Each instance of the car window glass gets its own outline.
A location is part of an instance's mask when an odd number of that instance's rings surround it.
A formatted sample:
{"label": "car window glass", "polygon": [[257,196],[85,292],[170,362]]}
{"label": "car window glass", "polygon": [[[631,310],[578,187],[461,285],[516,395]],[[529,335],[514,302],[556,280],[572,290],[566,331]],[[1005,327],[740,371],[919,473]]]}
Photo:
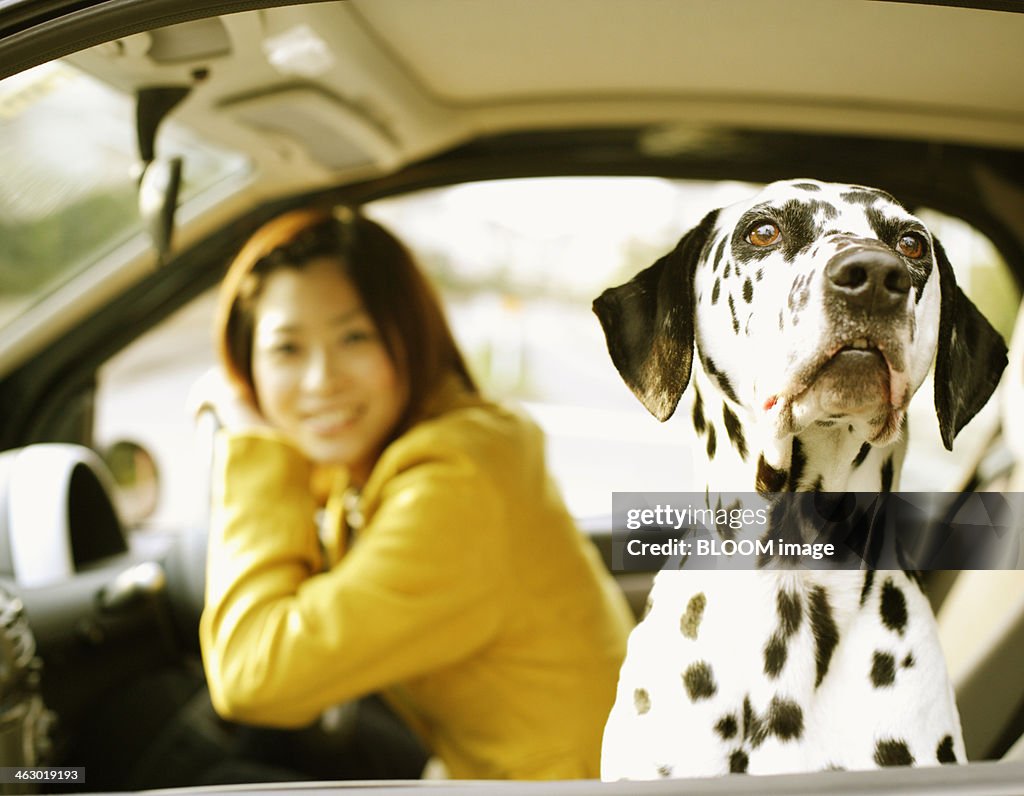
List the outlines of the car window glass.
{"label": "car window glass", "polygon": [[[661,256],[711,208],[748,196],[756,186],[741,183],[676,181],[648,178],[562,178],[509,180],[460,185],[392,197],[366,205],[365,212],[394,230],[413,250],[441,293],[456,335],[479,382],[490,396],[518,404],[546,430],[551,467],[573,513],[582,519],[610,515],[612,491],[679,491],[695,488],[690,449],[694,441],[691,423],[681,414],[663,425],[650,416],[624,385],[609,360],[602,332],[590,304],[605,287],[623,282]],[[190,385],[214,362],[210,337],[214,300],[207,292],[108,363],[100,374],[96,422],[97,445],[102,448],[125,438],[141,443],[155,456],[162,494],[153,522],[177,527],[202,516],[206,492],[194,483],[195,442],[186,406]],[[924,210],[921,217],[938,232],[958,272],[958,280],[1005,335],[1020,296],[1007,267],[989,241],[962,221]],[[990,426],[973,422],[958,438],[957,457],[941,448],[927,384],[913,405],[911,445],[902,485],[904,489],[948,488],[963,464],[964,450],[985,443]]]}
{"label": "car window glass", "polygon": [[[55,61],[0,81],[0,328],[142,229],[136,198],[140,161],[135,137],[134,98],[90,76],[66,62]],[[247,168],[244,157],[207,145],[182,127],[169,122],[160,128],[160,155],[186,155],[181,198],[185,202],[227,176]]]}
{"label": "car window glass", "polygon": [[391,228],[413,249],[443,294],[453,328],[476,377],[489,395],[518,402],[546,430],[549,461],[572,513],[581,518],[609,515],[612,491],[687,490],[693,481],[689,450],[694,441],[692,425],[680,415],[663,425],[649,415],[627,388],[610,362],[602,331],[590,304],[605,288],[627,281],[671,249],[684,231],[697,224],[708,210],[750,195],[758,187],[747,183],[674,181],[654,178],[582,178],[508,180],[472,183],[382,200],[368,205],[366,212]]}

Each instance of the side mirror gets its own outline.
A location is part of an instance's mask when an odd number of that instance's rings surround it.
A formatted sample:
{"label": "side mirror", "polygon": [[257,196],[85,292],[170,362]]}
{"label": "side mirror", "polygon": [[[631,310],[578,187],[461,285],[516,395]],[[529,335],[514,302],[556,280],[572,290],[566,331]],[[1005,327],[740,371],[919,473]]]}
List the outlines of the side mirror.
{"label": "side mirror", "polygon": [[159,472],[155,461],[149,451],[141,445],[132,441],[122,440],[115,443],[102,452],[102,457],[113,477],[116,488],[115,501],[121,517],[126,526],[130,528],[151,517],[156,510],[159,500]]}

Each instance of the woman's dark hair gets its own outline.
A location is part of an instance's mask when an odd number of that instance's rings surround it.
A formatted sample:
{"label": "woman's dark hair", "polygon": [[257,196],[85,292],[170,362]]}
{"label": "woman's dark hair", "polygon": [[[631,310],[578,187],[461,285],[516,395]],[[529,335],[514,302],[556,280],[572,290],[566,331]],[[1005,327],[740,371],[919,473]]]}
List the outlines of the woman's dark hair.
{"label": "woman's dark hair", "polygon": [[381,336],[398,374],[408,390],[409,401],[396,433],[420,415],[427,399],[449,373],[458,376],[469,391],[477,390],[450,330],[436,294],[415,263],[408,249],[384,227],[345,208],[338,210],[306,209],[287,212],[264,225],[250,238],[230,265],[219,294],[215,332],[220,359],[231,380],[258,407],[258,400],[252,376],[252,358],[255,305],[268,276],[280,268],[302,269],[315,259],[336,258],[341,273],[350,279]]}

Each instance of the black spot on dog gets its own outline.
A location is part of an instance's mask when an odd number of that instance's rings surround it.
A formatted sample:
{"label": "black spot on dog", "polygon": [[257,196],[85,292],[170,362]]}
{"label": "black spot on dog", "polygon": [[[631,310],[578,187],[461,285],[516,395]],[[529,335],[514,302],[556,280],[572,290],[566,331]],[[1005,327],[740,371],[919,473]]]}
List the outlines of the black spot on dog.
{"label": "black spot on dog", "polygon": [[882,767],[895,766],[906,766],[913,765],[915,761],[905,741],[893,739],[881,739],[876,745],[874,757],[876,764]]}
{"label": "black spot on dog", "polygon": [[764,673],[769,677],[773,679],[778,677],[785,665],[788,654],[786,641],[784,637],[776,633],[767,640],[764,650]]}
{"label": "black spot on dog", "polygon": [[739,322],[735,307],[735,303],[732,294],[729,294],[728,301],[734,334],[739,334]]}
{"label": "black spot on dog", "polygon": [[680,621],[680,629],[683,636],[692,639],[696,639],[706,604],[706,598],[703,592],[697,592],[688,602],[687,607]]}
{"label": "black spot on dog", "polygon": [[875,572],[871,569],[867,569],[865,573],[864,581],[860,597],[860,606],[864,605],[871,590],[873,584]]}
{"label": "black spot on dog", "polygon": [[905,222],[901,219],[889,217],[876,207],[870,206],[865,209],[865,215],[872,229],[879,240],[891,246],[895,245],[904,228]]}
{"label": "black spot on dog", "polygon": [[751,304],[753,297],[753,284],[750,278],[748,276],[743,283],[743,298],[746,304]]}
{"label": "black spot on dog", "polygon": [[762,281],[764,277],[764,268],[758,268],[756,272],[755,277],[758,282]]}
{"label": "black spot on dog", "polygon": [[802,620],[802,608],[799,594],[780,589],[777,594],[777,610],[780,622],[780,631],[787,637],[792,635],[798,630]]}
{"label": "black spot on dog", "polygon": [[730,278],[732,264],[731,261],[727,260],[725,266],[723,274],[723,278],[726,279]]}
{"label": "black spot on dog", "polygon": [[737,396],[729,378],[725,373],[719,371],[715,363],[701,351],[700,354],[700,359],[705,371],[712,379],[716,381],[721,391],[734,403],[738,405],[740,402]]}
{"label": "black spot on dog", "polygon": [[713,460],[714,458],[717,446],[717,437],[715,427],[712,425],[708,425],[708,436],[706,450],[709,460]]}
{"label": "black spot on dog", "polygon": [[[915,304],[920,304],[924,289],[932,270],[932,265],[930,259],[926,257],[922,261],[908,264],[908,269],[911,281],[915,291]],[[911,315],[908,320],[909,322],[909,333],[911,342],[913,342],[916,336],[916,321],[915,317]]]}
{"label": "black spot on dog", "polygon": [[881,471],[881,491],[886,493],[891,492],[894,476],[892,455],[884,461]]}
{"label": "black spot on dog", "polygon": [[730,527],[728,520],[729,512],[736,508],[740,507],[739,500],[735,501],[723,512],[723,506],[720,496],[715,509],[716,517],[714,524],[714,528],[720,539],[727,540],[733,540],[736,536],[736,529]]}
{"label": "black spot on dog", "polygon": [[720,294],[720,279],[716,277],[713,287],[711,297],[711,301],[712,305],[716,305]]}
{"label": "black spot on dog", "polygon": [[801,200],[794,199],[786,202],[780,210],[780,216],[786,235],[783,240],[782,249],[784,261],[792,262],[798,253],[819,237],[823,225],[816,219],[832,220],[838,216],[838,212],[832,204],[817,199]]}
{"label": "black spot on dog", "polygon": [[671,766],[666,764],[663,764],[657,768],[658,775],[662,778],[667,778],[671,777],[673,770]]}
{"label": "black spot on dog", "polygon": [[716,249],[712,271],[717,273],[728,240],[728,236],[723,236]]}
{"label": "black spot on dog", "polygon": [[720,388],[726,396],[732,400],[736,404],[740,403],[732,384],[731,381],[726,374],[719,372],[714,375],[717,380]]}
{"label": "black spot on dog", "polygon": [[778,317],[778,325],[779,331],[784,331],[784,320],[783,311],[780,309]]}
{"label": "black spot on dog", "polygon": [[891,578],[885,581],[882,590],[880,606],[880,613],[883,624],[889,629],[903,636],[906,627],[908,616],[905,596],[902,590],[894,584]]}
{"label": "black spot on dog", "polygon": [[794,279],[787,300],[787,305],[792,313],[798,313],[806,307],[810,297],[810,292],[809,288],[811,279],[809,275],[804,275],[800,274]]}
{"label": "black spot on dog", "polygon": [[730,773],[746,773],[749,762],[747,755],[741,748],[731,753],[729,760],[729,769]]}
{"label": "black spot on dog", "polygon": [[758,748],[769,735],[774,735],[782,741],[787,741],[802,738],[804,727],[802,709],[795,701],[778,696],[773,697],[764,716],[759,716],[752,706],[749,695],[743,699],[743,740],[749,743],[752,748]]}
{"label": "black spot on dog", "polygon": [[809,612],[816,650],[816,676],[815,687],[819,687],[827,673],[834,650],[838,643],[839,637],[838,629],[833,616],[827,593],[823,587],[815,586],[811,591]]}
{"label": "black spot on dog", "polygon": [[912,668],[915,664],[915,660],[912,653],[908,653],[904,659],[901,664],[903,668]]}
{"label": "black spot on dog", "polygon": [[800,479],[802,478],[806,464],[806,456],[803,450],[803,446],[798,437],[794,437],[792,442],[791,453],[791,460],[788,487],[790,491],[800,491]]}
{"label": "black spot on dog", "polygon": [[705,661],[697,661],[689,666],[682,676],[683,682],[691,701],[696,702],[703,699],[708,699],[717,692],[717,688],[710,665]]}
{"label": "black spot on dog", "polygon": [[706,423],[704,414],[702,397],[695,387],[695,396],[692,414],[692,420],[694,428],[698,435],[702,435],[706,428]]}
{"label": "black spot on dog", "polygon": [[768,729],[765,723],[754,710],[750,702],[749,696],[744,698],[743,709],[743,739],[749,742],[753,748],[759,747],[766,737],[768,732]]}
{"label": "black spot on dog", "polygon": [[738,725],[735,716],[731,714],[727,714],[719,720],[715,726],[715,730],[723,740],[728,740],[736,736],[738,729]]}
{"label": "black spot on dog", "polygon": [[797,183],[792,186],[798,189],[810,191],[820,191],[821,189],[819,185],[812,183]]}
{"label": "black spot on dog", "polygon": [[852,204],[858,204],[866,207],[871,205],[879,199],[876,194],[868,190],[857,189],[842,193],[841,198],[845,201]]}
{"label": "black spot on dog", "polygon": [[938,762],[942,764],[954,763],[958,763],[953,747],[953,740],[950,735],[946,735],[940,742],[937,748],[936,754]]}
{"label": "black spot on dog", "polygon": [[756,489],[759,494],[764,495],[770,493],[775,493],[783,491],[787,482],[789,475],[787,471],[776,469],[767,463],[763,453],[759,456],[756,480]]}
{"label": "black spot on dog", "polygon": [[852,464],[855,469],[861,465],[866,459],[872,448],[871,444],[867,442],[864,442],[858,452]]}
{"label": "black spot on dog", "polygon": [[774,697],[770,703],[768,715],[770,731],[782,741],[798,739],[802,736],[803,728],[803,717],[802,710],[795,701]]}
{"label": "black spot on dog", "polygon": [[875,651],[873,658],[873,663],[871,671],[871,680],[874,687],[879,688],[891,686],[895,680],[895,660],[892,654]]}
{"label": "black spot on dog", "polygon": [[646,689],[636,688],[633,695],[635,708],[638,715],[643,715],[649,712],[651,705],[650,695]]}
{"label": "black spot on dog", "polygon": [[740,456],[741,460],[746,461],[747,449],[742,427],[740,421],[727,405],[723,403],[723,419],[727,434]]}
{"label": "black spot on dog", "polygon": [[869,206],[880,200],[885,200],[902,207],[897,200],[888,193],[879,189],[860,186],[855,186],[849,191],[842,193],[841,197],[844,201],[865,206]]}

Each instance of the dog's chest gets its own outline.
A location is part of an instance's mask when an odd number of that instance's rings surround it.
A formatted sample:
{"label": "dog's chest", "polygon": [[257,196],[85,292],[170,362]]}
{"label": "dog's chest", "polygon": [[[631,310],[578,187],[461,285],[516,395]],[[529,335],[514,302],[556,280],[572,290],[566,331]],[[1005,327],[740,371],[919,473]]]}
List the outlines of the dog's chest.
{"label": "dog's chest", "polygon": [[[729,772],[770,773],[831,768],[867,768],[892,762],[936,762],[946,735],[962,756],[959,727],[952,726],[949,693],[923,704],[918,695],[945,679],[945,664],[935,639],[933,620],[925,599],[915,585],[901,572],[705,572],[665,571],[657,576],[648,613],[632,635],[615,707],[606,730],[605,778],[715,775]],[[631,750],[618,759],[607,753],[618,748]]]}

